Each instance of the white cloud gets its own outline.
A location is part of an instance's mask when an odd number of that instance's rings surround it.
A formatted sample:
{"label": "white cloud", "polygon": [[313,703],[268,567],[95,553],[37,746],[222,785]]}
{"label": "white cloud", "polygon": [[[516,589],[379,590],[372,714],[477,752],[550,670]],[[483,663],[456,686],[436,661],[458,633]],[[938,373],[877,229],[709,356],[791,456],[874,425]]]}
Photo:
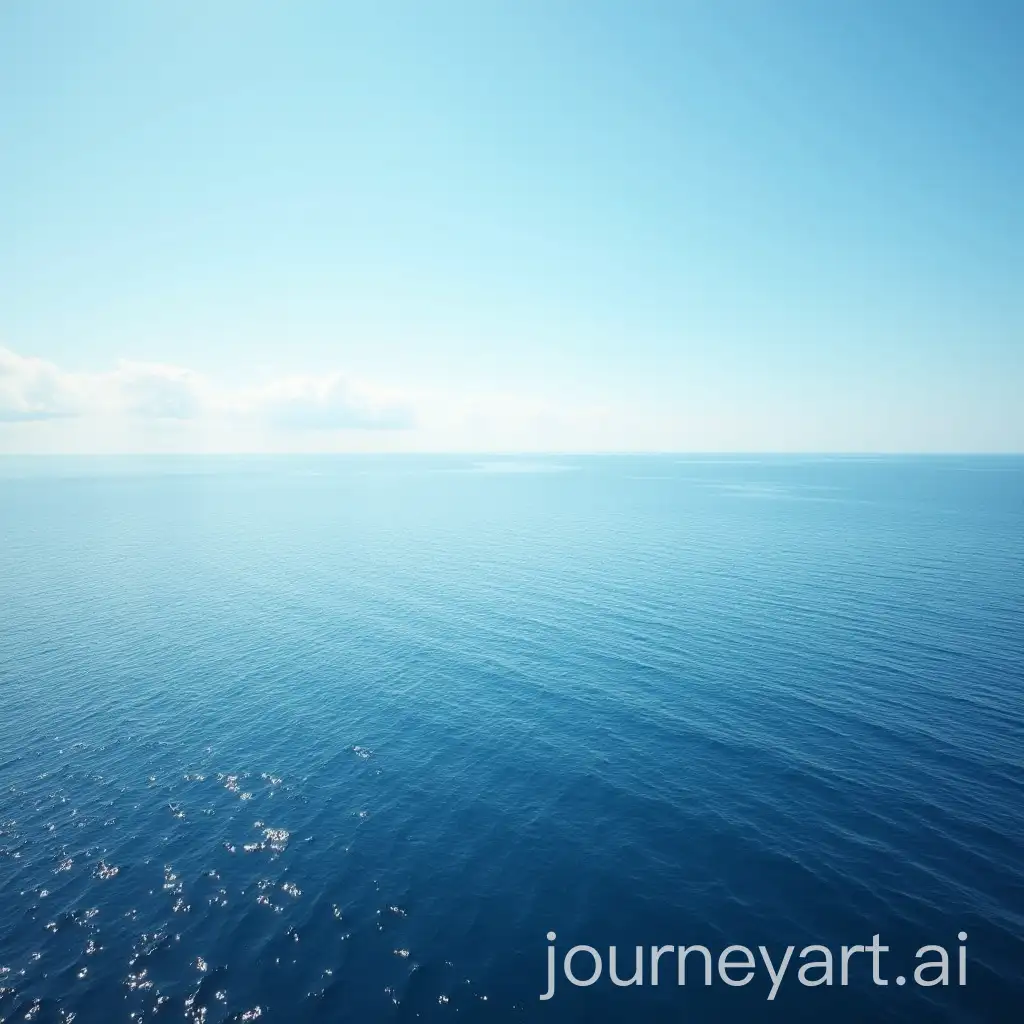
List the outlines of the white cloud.
{"label": "white cloud", "polygon": [[36,421],[63,418],[77,415],[82,409],[82,396],[74,380],[53,364],[40,359],[24,357],[4,348],[0,348],[0,422]]}
{"label": "white cloud", "polygon": [[23,356],[5,348],[0,348],[0,421],[12,422],[98,416],[123,416],[153,419],[191,419],[203,411],[206,384],[202,377],[186,369],[158,364],[124,362],[107,374],[91,374],[70,372],[42,359]]}
{"label": "white cloud", "polygon": [[[172,365],[126,361],[105,373],[84,373],[65,370],[52,363],[0,348],[0,451],[24,444],[29,424],[70,419],[62,430],[67,450],[81,450],[91,437],[102,437],[101,448],[109,448],[119,434],[126,445],[156,443],[173,446],[175,437],[185,446],[225,443],[230,447],[266,446],[270,450],[289,443],[275,439],[300,432],[315,447],[342,431],[402,432],[416,425],[414,408],[405,395],[380,390],[338,374],[276,378],[260,387],[220,386],[192,369]],[[54,430],[46,430],[47,444],[56,444]]]}

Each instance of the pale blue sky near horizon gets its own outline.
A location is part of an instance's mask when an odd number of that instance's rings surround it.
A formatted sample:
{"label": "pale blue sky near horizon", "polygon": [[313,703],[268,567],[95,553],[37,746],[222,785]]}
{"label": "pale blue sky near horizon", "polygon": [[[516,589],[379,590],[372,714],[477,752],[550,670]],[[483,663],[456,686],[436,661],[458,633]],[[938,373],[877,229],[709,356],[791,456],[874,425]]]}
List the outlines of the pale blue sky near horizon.
{"label": "pale blue sky near horizon", "polygon": [[991,0],[627,2],[165,2],[2,0],[0,29],[0,451],[107,450],[683,449],[688,450],[1024,450],[1024,4]]}

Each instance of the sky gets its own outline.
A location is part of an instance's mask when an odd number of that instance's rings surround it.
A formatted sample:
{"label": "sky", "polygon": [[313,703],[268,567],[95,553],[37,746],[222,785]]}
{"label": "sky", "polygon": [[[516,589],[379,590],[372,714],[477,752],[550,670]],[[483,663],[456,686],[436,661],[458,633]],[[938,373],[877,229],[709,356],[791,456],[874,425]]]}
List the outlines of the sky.
{"label": "sky", "polygon": [[1024,5],[1015,0],[414,0],[349,3],[339,0],[0,0],[0,452],[221,451],[1024,451]]}

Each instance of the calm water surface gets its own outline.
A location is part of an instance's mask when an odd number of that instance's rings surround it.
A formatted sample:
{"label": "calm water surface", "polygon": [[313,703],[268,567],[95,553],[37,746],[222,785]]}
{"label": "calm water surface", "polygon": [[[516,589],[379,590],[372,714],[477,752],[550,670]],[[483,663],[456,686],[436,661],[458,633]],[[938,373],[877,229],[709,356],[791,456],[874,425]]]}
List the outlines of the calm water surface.
{"label": "calm water surface", "polygon": [[[1021,1021],[1024,985],[1024,458],[691,458],[667,456],[539,459],[409,458],[0,459],[0,1019],[8,1021],[559,1021]],[[792,967],[771,1004],[764,966],[746,988],[664,981],[656,987],[561,986],[545,1003],[547,931],[561,954],[576,943],[625,948],[626,970],[635,944],[790,945],[886,942],[885,975],[912,974],[916,948],[969,934],[966,987],[873,986],[869,962],[852,966],[849,987],[802,988]]]}

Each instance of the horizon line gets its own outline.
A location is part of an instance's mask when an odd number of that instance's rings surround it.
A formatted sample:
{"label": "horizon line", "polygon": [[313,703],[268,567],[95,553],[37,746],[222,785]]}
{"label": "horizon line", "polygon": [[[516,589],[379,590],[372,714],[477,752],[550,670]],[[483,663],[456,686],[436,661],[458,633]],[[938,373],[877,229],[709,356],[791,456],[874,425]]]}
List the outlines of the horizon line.
{"label": "horizon line", "polygon": [[746,456],[856,458],[1024,457],[1024,449],[1008,450],[889,450],[739,449],[716,450],[706,449],[516,450],[463,450],[440,449],[434,450],[354,451],[318,451],[314,450],[286,451],[240,451],[224,450],[210,451],[12,452],[0,452],[0,458],[39,459],[56,458],[132,458],[317,457],[484,457],[517,458],[648,456],[742,457]]}

